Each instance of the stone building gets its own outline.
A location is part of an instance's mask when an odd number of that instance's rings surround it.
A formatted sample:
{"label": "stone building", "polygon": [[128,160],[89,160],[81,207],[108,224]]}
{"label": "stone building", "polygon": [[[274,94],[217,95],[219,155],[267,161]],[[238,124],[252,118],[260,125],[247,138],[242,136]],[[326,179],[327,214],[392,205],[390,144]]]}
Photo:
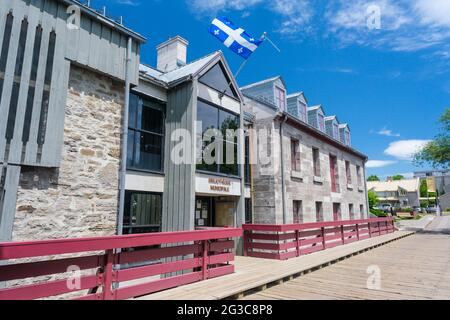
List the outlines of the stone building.
{"label": "stone building", "polygon": [[281,77],[276,77],[240,88],[245,97],[246,110],[255,114],[255,126],[258,137],[264,136],[261,132],[268,132],[269,138],[258,142],[257,155],[268,155],[270,162],[264,163],[260,159],[253,161],[254,205],[254,223],[274,223],[278,224],[357,219],[368,217],[368,202],[365,181],[365,164],[368,157],[351,147],[349,131],[342,130],[346,137],[341,138],[339,128],[330,127],[327,131],[327,121],[332,125],[339,125],[336,117],[327,118],[322,106],[308,107],[308,101],[303,93],[287,95],[285,83]]}
{"label": "stone building", "polygon": [[117,212],[119,197],[119,178],[124,107],[128,81],[131,86],[137,86],[139,77],[139,49],[145,38],[76,1],[62,0],[13,0],[0,3],[0,143],[0,166],[1,170],[0,199],[0,241],[15,241],[108,235],[115,235],[117,228]]}

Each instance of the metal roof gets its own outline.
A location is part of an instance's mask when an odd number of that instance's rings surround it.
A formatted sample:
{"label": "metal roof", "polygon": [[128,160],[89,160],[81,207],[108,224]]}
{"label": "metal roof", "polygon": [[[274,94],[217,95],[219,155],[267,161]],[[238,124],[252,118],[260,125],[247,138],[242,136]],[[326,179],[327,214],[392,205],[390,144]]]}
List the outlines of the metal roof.
{"label": "metal roof", "polygon": [[80,1],[76,0],[57,0],[70,6],[71,5],[75,5],[80,8],[81,12],[95,19],[102,24],[107,26],[118,31],[131,37],[136,41],[140,43],[144,43],[148,40],[145,37],[134,31],[126,27],[120,23],[115,20],[104,15],[98,12],[94,9],[85,4]]}

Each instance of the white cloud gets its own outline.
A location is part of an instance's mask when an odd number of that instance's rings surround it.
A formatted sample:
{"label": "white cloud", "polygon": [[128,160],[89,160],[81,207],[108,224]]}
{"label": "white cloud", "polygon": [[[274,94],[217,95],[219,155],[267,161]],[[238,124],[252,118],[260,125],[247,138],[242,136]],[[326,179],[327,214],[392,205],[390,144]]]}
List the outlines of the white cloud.
{"label": "white cloud", "polygon": [[192,0],[186,0],[187,4],[196,12],[201,14],[208,13],[212,15],[216,14],[219,10],[244,10],[252,7],[264,1],[262,0]]}
{"label": "white cloud", "polygon": [[380,168],[389,166],[397,163],[397,161],[393,161],[377,160],[371,160],[367,162],[366,167],[369,168]]}
{"label": "white cloud", "polygon": [[418,152],[430,141],[428,140],[401,140],[391,143],[389,146],[384,152],[386,155],[394,157],[400,160],[412,160],[414,154]]}
{"label": "white cloud", "polygon": [[270,9],[281,16],[282,21],[280,26],[277,31],[282,34],[287,35],[297,35],[300,33],[305,32],[305,27],[310,21],[313,15],[313,10],[310,4],[309,0],[274,0]]}
{"label": "white cloud", "polygon": [[422,23],[429,24],[436,26],[445,26],[450,27],[450,0],[416,0],[414,6],[417,12],[422,19]]}
{"label": "white cloud", "polygon": [[401,135],[397,133],[395,133],[391,130],[390,130],[385,127],[384,128],[378,131],[377,134],[379,135],[391,137],[400,137]]}

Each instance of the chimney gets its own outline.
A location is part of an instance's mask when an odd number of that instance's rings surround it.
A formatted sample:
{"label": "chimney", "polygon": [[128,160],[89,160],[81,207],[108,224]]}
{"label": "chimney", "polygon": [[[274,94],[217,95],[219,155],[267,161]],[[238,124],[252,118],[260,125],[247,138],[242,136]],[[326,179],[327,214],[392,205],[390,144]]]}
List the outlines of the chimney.
{"label": "chimney", "polygon": [[190,43],[188,41],[179,36],[175,36],[177,37],[172,38],[157,46],[157,69],[163,72],[169,72],[186,65],[187,55],[187,47]]}

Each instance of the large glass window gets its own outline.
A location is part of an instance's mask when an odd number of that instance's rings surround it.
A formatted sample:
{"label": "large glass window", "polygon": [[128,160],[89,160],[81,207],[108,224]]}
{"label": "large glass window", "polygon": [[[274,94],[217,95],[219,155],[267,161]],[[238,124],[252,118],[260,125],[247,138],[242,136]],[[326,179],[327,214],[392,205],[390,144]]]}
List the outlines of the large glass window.
{"label": "large glass window", "polygon": [[[239,176],[238,153],[238,148],[237,129],[239,129],[239,117],[231,113],[199,100],[197,112],[197,121],[201,123],[201,137],[197,137],[202,140],[202,157],[201,162],[197,166],[198,170],[235,176]],[[212,158],[213,162],[206,158],[209,154]]]}
{"label": "large glass window", "polygon": [[312,149],[313,159],[313,167],[314,175],[317,177],[321,177],[321,169],[320,158],[320,154],[319,149],[315,148]]}
{"label": "large glass window", "polygon": [[133,169],[159,172],[163,171],[164,128],[164,113],[162,105],[154,101],[144,99],[131,93],[130,97],[129,120],[128,145],[128,158],[127,165],[128,169]]}
{"label": "large glass window", "polygon": [[300,145],[299,140],[293,139],[291,139],[291,170],[296,172],[300,172],[301,170],[301,162]]}
{"label": "large glass window", "polygon": [[162,208],[162,195],[150,193],[130,191],[126,191],[123,226],[123,234],[136,234],[161,232]]}
{"label": "large glass window", "polygon": [[237,98],[238,96],[236,92],[232,86],[231,81],[226,74],[224,67],[219,63],[212,68],[204,75],[200,78],[200,82],[220,92],[229,96]]}

